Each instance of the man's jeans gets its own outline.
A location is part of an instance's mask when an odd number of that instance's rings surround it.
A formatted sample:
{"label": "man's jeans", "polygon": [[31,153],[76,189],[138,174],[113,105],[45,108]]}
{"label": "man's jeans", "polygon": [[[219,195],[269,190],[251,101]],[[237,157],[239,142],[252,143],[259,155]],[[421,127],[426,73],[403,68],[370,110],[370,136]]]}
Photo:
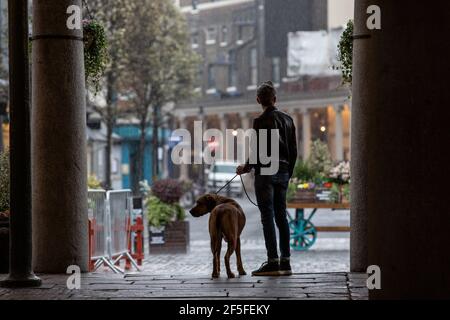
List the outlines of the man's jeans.
{"label": "man's jeans", "polygon": [[286,210],[286,195],[290,178],[289,173],[283,171],[271,176],[257,175],[255,178],[255,191],[259,209],[261,213],[261,217],[263,228],[266,248],[269,260],[278,259],[276,232],[274,224],[274,219],[279,230],[281,258],[286,258],[290,257],[290,232]]}

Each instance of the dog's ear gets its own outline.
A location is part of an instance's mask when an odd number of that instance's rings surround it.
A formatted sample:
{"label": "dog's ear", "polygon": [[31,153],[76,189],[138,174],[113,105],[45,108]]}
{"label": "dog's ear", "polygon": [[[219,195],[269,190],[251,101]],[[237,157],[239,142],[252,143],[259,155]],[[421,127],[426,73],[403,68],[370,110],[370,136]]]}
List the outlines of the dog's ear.
{"label": "dog's ear", "polygon": [[205,196],[206,203],[208,210],[209,211],[211,211],[215,208],[217,204],[217,196],[214,194],[209,194]]}

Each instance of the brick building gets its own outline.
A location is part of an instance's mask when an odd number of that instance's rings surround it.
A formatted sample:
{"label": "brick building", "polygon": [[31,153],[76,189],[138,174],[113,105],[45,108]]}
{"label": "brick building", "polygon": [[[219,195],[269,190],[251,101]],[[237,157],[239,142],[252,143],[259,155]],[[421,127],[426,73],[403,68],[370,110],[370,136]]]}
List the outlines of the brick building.
{"label": "brick building", "polygon": [[[330,16],[327,0],[286,0],[282,2],[274,0],[222,0],[218,1],[198,0],[181,0],[176,2],[187,21],[191,38],[192,48],[203,58],[199,71],[198,96],[194,101],[177,104],[176,114],[181,128],[193,129],[193,120],[205,118],[207,128],[232,129],[251,127],[251,119],[261,111],[255,101],[255,90],[258,84],[267,80],[273,81],[278,89],[279,107],[291,114],[297,124],[300,155],[304,158],[308,156],[311,140],[320,139],[328,143],[334,160],[349,159],[349,138],[350,108],[348,99],[349,91],[342,87],[339,75],[313,77],[309,76],[287,77],[288,32],[325,30],[329,29]],[[181,170],[181,175],[187,175],[187,167]]]}

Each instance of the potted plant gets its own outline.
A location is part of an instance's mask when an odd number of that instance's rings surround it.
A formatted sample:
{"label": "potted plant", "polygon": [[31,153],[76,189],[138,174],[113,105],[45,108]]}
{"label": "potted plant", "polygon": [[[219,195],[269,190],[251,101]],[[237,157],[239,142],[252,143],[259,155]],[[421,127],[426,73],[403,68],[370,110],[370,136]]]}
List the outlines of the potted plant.
{"label": "potted plant", "polygon": [[9,195],[10,191],[9,182],[9,152],[0,153],[0,273],[8,273],[9,265],[9,210],[10,200]]}
{"label": "potted plant", "polygon": [[332,166],[332,161],[327,144],[319,140],[317,140],[312,143],[310,157],[305,161],[299,160],[296,165],[292,178],[289,185],[287,197],[288,202],[296,202],[311,203],[323,201],[327,201],[330,193],[329,189],[331,188],[326,177]]}
{"label": "potted plant", "polygon": [[184,220],[186,216],[184,210],[180,204],[180,199],[183,194],[183,183],[177,180],[171,179],[165,179],[154,182],[146,201],[146,207],[149,231],[149,249],[150,253],[186,253],[189,242],[189,222]]}
{"label": "potted plant", "polygon": [[333,185],[331,194],[330,201],[340,203],[348,203],[350,200],[350,163],[345,161],[338,164],[330,170],[329,178]]}

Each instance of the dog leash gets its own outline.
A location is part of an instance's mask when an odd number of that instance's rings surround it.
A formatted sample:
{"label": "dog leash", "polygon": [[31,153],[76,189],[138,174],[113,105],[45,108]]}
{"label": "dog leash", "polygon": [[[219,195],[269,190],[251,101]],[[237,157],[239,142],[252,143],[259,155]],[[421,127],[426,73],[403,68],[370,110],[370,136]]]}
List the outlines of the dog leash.
{"label": "dog leash", "polygon": [[223,186],[216,192],[215,191],[216,196],[218,194],[225,188],[238,176],[240,177],[241,183],[243,187],[244,192],[249,201],[255,206],[258,207],[258,205],[254,202],[253,202],[248,194],[244,183],[241,175],[236,174],[236,175]]}
{"label": "dog leash", "polygon": [[254,203],[251,199],[248,194],[246,190],[245,185],[242,178],[242,175],[240,175],[241,185],[242,183],[243,189],[248,199],[254,206],[258,207],[258,206],[255,202]]}
{"label": "dog leash", "polygon": [[215,192],[216,196],[218,194],[233,181],[238,175],[237,173],[236,175],[223,186],[217,191]]}

